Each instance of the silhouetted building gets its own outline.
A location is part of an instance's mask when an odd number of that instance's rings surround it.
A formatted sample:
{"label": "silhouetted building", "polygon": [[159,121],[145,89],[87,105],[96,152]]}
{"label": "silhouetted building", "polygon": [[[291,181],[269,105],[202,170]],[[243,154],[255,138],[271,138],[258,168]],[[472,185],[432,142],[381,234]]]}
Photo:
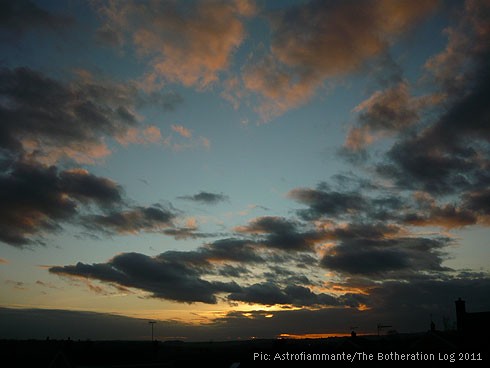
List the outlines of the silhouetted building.
{"label": "silhouetted building", "polygon": [[457,329],[458,333],[464,336],[478,336],[484,334],[488,334],[490,331],[490,312],[486,312],[470,313],[466,312],[465,301],[459,298],[455,302],[456,307]]}

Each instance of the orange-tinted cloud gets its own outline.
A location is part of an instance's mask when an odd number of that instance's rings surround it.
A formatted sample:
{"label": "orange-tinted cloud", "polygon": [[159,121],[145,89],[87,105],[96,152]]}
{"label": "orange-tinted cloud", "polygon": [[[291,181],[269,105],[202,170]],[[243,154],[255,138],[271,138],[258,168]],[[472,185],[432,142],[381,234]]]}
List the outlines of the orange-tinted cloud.
{"label": "orange-tinted cloud", "polygon": [[399,35],[434,9],[437,1],[428,1],[422,2],[381,0],[383,1],[367,1],[360,3],[356,1],[330,2],[311,1],[291,8],[270,18],[273,32],[270,53],[263,61],[250,67],[245,71],[244,82],[248,89],[261,95],[266,98],[257,109],[265,119],[305,103],[323,83],[326,79],[344,75],[361,67],[366,60],[378,55],[389,47]]}
{"label": "orange-tinted cloud", "polygon": [[116,45],[121,44],[125,34],[129,29],[135,47],[140,55],[150,58],[151,69],[143,79],[147,90],[160,88],[164,81],[203,88],[218,80],[218,73],[227,70],[230,64],[232,54],[243,41],[245,34],[242,18],[250,16],[256,12],[253,2],[245,0],[229,1],[217,1],[180,4],[176,2],[131,2],[111,3],[98,9],[99,13],[106,18],[106,22],[100,30],[107,40]]}
{"label": "orange-tinted cloud", "polygon": [[450,94],[459,92],[466,85],[468,73],[474,67],[474,63],[470,61],[469,57],[474,57],[488,50],[488,41],[490,37],[490,31],[488,25],[488,2],[476,0],[465,1],[464,7],[464,11],[461,12],[460,21],[456,26],[448,28],[444,31],[448,38],[448,42],[446,48],[441,52],[433,56],[426,62],[425,66],[430,75],[436,83],[440,83],[446,90]]}
{"label": "orange-tinted cloud", "polygon": [[348,132],[344,146],[348,149],[352,151],[356,151],[360,150],[369,145],[376,139],[371,133],[368,128],[364,126],[365,127],[351,127]]}
{"label": "orange-tinted cloud", "polygon": [[344,145],[348,150],[357,151],[362,149],[374,142],[378,138],[386,136],[390,136],[402,131],[419,121],[419,113],[424,108],[440,101],[440,96],[434,95],[430,95],[417,97],[410,94],[408,83],[401,82],[383,91],[377,91],[353,109],[354,112],[359,113],[357,125],[350,128]]}
{"label": "orange-tinted cloud", "polygon": [[135,128],[130,128],[122,135],[115,138],[121,144],[125,146],[132,144],[142,144],[157,143],[162,140],[162,136],[159,128],[155,126],[150,126],[141,129]]}
{"label": "orange-tinted cloud", "polygon": [[45,165],[53,165],[64,159],[70,159],[79,164],[94,164],[104,159],[112,153],[102,137],[99,142],[91,142],[79,143],[75,142],[65,146],[55,144],[53,145],[45,143],[35,138],[30,138],[21,141],[23,150],[28,158]]}
{"label": "orange-tinted cloud", "polygon": [[171,129],[176,132],[183,137],[187,138],[191,138],[192,134],[190,130],[181,125],[173,125],[172,124]]}

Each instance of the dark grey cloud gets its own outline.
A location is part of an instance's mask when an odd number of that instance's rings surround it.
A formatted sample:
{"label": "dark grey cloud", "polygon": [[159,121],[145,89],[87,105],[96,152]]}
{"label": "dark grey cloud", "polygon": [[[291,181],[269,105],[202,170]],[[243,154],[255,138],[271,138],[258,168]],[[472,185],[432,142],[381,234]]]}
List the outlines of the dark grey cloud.
{"label": "dark grey cloud", "polygon": [[80,169],[73,169],[62,171],[59,176],[63,184],[63,189],[73,197],[82,202],[96,201],[100,206],[109,206],[118,203],[122,201],[122,188],[114,182],[104,177],[98,177],[90,173],[86,170]]}
{"label": "dark grey cloud", "polygon": [[344,227],[338,227],[328,232],[333,239],[345,241],[345,240],[358,239],[366,239],[377,240],[392,236],[397,234],[401,229],[397,225],[393,225],[384,223],[359,223],[353,222]]}
{"label": "dark grey cloud", "polygon": [[265,283],[254,284],[250,286],[242,288],[240,292],[231,293],[227,299],[249,303],[256,303],[266,305],[289,304],[296,306],[316,306],[320,305],[327,306],[335,306],[339,305],[338,300],[333,296],[324,293],[318,294],[313,293],[309,288],[298,285],[289,285],[284,288],[281,288],[277,285],[271,282],[263,282]]}
{"label": "dark grey cloud", "polygon": [[266,216],[254,219],[246,226],[241,226],[234,229],[241,233],[246,233],[254,235],[256,240],[269,248],[279,249],[287,251],[312,251],[315,244],[324,237],[324,233],[315,230],[309,231],[302,231],[298,223],[281,217]]}
{"label": "dark grey cloud", "polygon": [[449,244],[449,239],[443,238],[402,238],[404,237],[383,239],[375,238],[363,238],[362,236],[354,239],[343,240],[328,253],[324,255],[320,262],[323,267],[337,272],[356,275],[367,275],[373,278],[409,277],[420,272],[444,273],[450,269],[441,265],[446,256],[441,250]]}
{"label": "dark grey cloud", "polygon": [[135,85],[118,83],[102,78],[93,78],[82,72],[79,77],[71,81],[56,80],[32,69],[19,67],[15,69],[0,68],[0,94],[2,101],[0,105],[0,117],[3,123],[0,129],[0,149],[15,155],[28,155],[32,158],[53,163],[63,158],[78,161],[88,161],[110,152],[105,143],[106,138],[123,137],[128,130],[139,126],[135,111],[143,104],[156,103],[160,105],[179,103],[174,93],[168,101],[163,95],[155,93],[147,95],[138,90]]}
{"label": "dark grey cloud", "polygon": [[[354,152],[363,150],[374,141],[382,137],[388,136],[392,136],[404,131],[412,125],[419,121],[419,110],[430,102],[430,97],[412,97],[407,82],[401,82],[396,85],[388,88],[382,91],[377,91],[366,100],[360,103],[353,111],[359,112],[356,124],[349,131],[343,149]],[[344,155],[349,153],[344,151]]]}
{"label": "dark grey cloud", "polygon": [[422,274],[437,274],[441,276],[445,275],[451,270],[441,265],[448,257],[444,250],[453,242],[447,238],[422,237],[418,236],[406,237],[406,229],[397,225],[381,223],[357,223],[353,222],[348,225],[335,228],[328,231],[330,238],[336,245],[327,249],[320,261],[320,265],[332,271],[339,272],[345,277],[366,277],[379,280],[393,278],[410,280]]}
{"label": "dark grey cloud", "polygon": [[423,208],[419,211],[409,212],[403,215],[400,219],[403,223],[416,226],[438,226],[450,229],[453,228],[461,228],[467,226],[476,224],[478,221],[478,208],[473,207],[470,203],[468,209],[456,207],[454,204],[447,204],[443,206],[439,206],[433,205],[428,208]]}
{"label": "dark grey cloud", "polygon": [[202,191],[194,195],[183,196],[177,197],[180,199],[191,201],[198,202],[205,204],[216,204],[220,202],[229,201],[229,197],[221,193],[214,193]]}
{"label": "dark grey cloud", "polygon": [[246,268],[246,264],[264,263],[264,259],[255,249],[255,244],[248,240],[230,238],[216,241],[200,247],[193,251],[168,251],[153,257],[148,256],[138,253],[126,253],[117,255],[107,262],[95,264],[78,263],[74,265],[51,267],[50,272],[60,275],[76,277],[80,276],[126,287],[137,288],[151,293],[152,297],[191,303],[195,302],[216,303],[218,294],[223,293],[239,292],[242,288],[234,282],[207,281],[201,276],[210,275],[220,275],[228,277],[237,277],[248,272]]}
{"label": "dark grey cloud", "polygon": [[479,215],[486,217],[490,215],[490,189],[486,188],[481,190],[471,192],[466,194],[463,200],[463,207],[469,209],[467,210],[473,211]]}
{"label": "dark grey cloud", "polygon": [[[421,189],[437,196],[464,192],[472,188],[478,189],[489,184],[490,178],[483,170],[488,164],[481,162],[481,156],[478,151],[469,146],[465,148],[453,146],[449,149],[438,143],[439,138],[426,131],[420,135],[401,141],[393,146],[388,154],[389,162],[378,165],[377,171],[382,175],[393,179],[399,187],[414,190]],[[486,162],[487,153],[479,150]]]}
{"label": "dark grey cloud", "polygon": [[[19,67],[15,69],[0,68],[0,166],[2,171],[1,180],[3,203],[1,210],[5,215],[0,218],[0,225],[4,230],[0,239],[12,245],[22,245],[33,242],[36,236],[59,229],[63,222],[75,220],[83,204],[87,210],[96,208],[108,213],[84,216],[85,226],[119,232],[125,227],[127,232],[152,229],[159,224],[169,222],[169,213],[154,207],[134,207],[130,209],[114,209],[115,205],[124,208],[125,202],[121,188],[111,180],[93,175],[83,169],[60,169],[82,163],[89,163],[110,153],[106,140],[122,137],[131,129],[138,127],[139,122],[135,110],[144,104],[166,104],[165,95],[156,93],[146,95],[138,90],[134,85],[118,83],[102,78],[97,79],[82,71],[71,81],[57,80],[32,69]],[[169,93],[170,98],[167,102],[171,104],[179,102],[177,95]]]}
{"label": "dark grey cloud", "polygon": [[246,268],[242,266],[223,265],[225,266],[220,267],[218,271],[218,274],[225,277],[236,278],[241,277],[244,275],[250,274],[250,271]]}
{"label": "dark grey cloud", "polygon": [[76,144],[86,144],[101,143],[104,136],[123,133],[127,128],[136,125],[136,116],[127,108],[134,105],[132,98],[134,91],[126,86],[120,85],[105,85],[89,81],[80,81],[72,84],[60,82],[28,68],[5,69],[0,70],[0,94],[4,102],[1,106],[0,112],[3,122],[1,147],[8,150],[13,150],[17,153],[23,153],[23,141],[30,139],[40,144],[58,147],[69,147]]}
{"label": "dark grey cloud", "polygon": [[[486,101],[490,92],[490,74],[489,70],[490,42],[489,33],[484,31],[487,27],[489,8],[487,2],[476,2],[464,9],[459,25],[451,29],[453,35],[450,39],[446,50],[430,59],[427,66],[433,77],[430,81],[439,87],[439,93],[445,97],[437,115],[429,115],[429,120],[417,130],[408,134],[393,145],[387,156],[387,161],[378,166],[378,172],[392,179],[400,187],[415,190],[423,190],[435,195],[459,194],[488,187],[490,180],[488,169],[490,165],[490,131],[488,120],[490,109]],[[457,86],[452,82],[457,81]]]}
{"label": "dark grey cloud", "polygon": [[[220,294],[229,301],[241,301],[253,303],[274,304],[293,304],[297,306],[333,305],[335,297],[325,294],[315,294],[307,287],[312,282],[300,271],[289,270],[279,266],[278,262],[287,263],[303,261],[287,254],[279,260],[264,251],[264,244],[244,239],[228,238],[206,244],[193,251],[168,251],[152,257],[137,253],[126,253],[117,255],[107,262],[95,264],[78,263],[74,265],[51,267],[50,272],[61,276],[84,277],[127,288],[135,288],[149,292],[151,297],[190,303],[194,302],[215,303]],[[234,282],[214,281],[207,281],[206,276],[222,276],[226,279],[240,278],[242,282],[255,276],[246,266],[267,266],[274,274],[267,283],[250,285],[245,287]],[[317,264],[318,260],[310,256],[309,265]],[[298,266],[303,272],[307,269],[303,266]]]}
{"label": "dark grey cloud", "polygon": [[68,276],[85,277],[111,283],[115,283],[130,288],[135,288],[149,292],[153,297],[188,303],[199,302],[213,304],[217,302],[216,294],[223,293],[237,292],[241,288],[233,282],[206,281],[200,277],[207,272],[210,266],[202,256],[194,252],[166,252],[155,257],[151,257],[137,253],[125,253],[117,255],[106,263],[90,264],[78,263],[74,265],[59,267],[51,267],[49,271],[55,274]]}
{"label": "dark grey cloud", "polygon": [[42,233],[54,231],[60,228],[60,224],[67,221],[74,220],[83,204],[93,204],[101,208],[106,208],[119,205],[122,201],[122,189],[115,183],[105,178],[95,176],[84,170],[70,170],[60,171],[54,166],[49,167],[31,162],[25,162],[13,161],[5,171],[0,174],[0,241],[15,246],[21,246],[35,242]]}
{"label": "dark grey cloud", "polygon": [[257,243],[246,239],[228,238],[224,238],[202,246],[200,249],[207,257],[218,260],[224,260],[245,263],[259,263],[264,262],[264,259],[257,250]]}
{"label": "dark grey cloud", "polygon": [[174,227],[172,228],[167,228],[162,230],[161,232],[166,235],[170,236],[177,240],[186,239],[195,239],[210,238],[219,236],[221,234],[201,232],[195,227]]}
{"label": "dark grey cloud", "polygon": [[241,291],[237,293],[233,293],[229,295],[229,299],[239,301],[250,303],[255,303],[267,305],[288,304],[291,299],[276,285],[272,283],[263,283],[259,284],[255,284],[245,288]]}
{"label": "dark grey cloud", "polygon": [[8,33],[12,37],[21,37],[26,31],[42,30],[55,31],[60,32],[74,24],[74,18],[65,15],[55,14],[41,7],[31,0],[3,0],[0,4],[0,32]]}
{"label": "dark grey cloud", "polygon": [[[319,185],[317,189],[303,188],[292,189],[289,193],[290,197],[309,207],[305,209],[300,209],[296,212],[302,218],[309,221],[318,219],[336,221],[340,219],[349,221],[349,226],[342,228],[336,228],[335,233],[327,232],[332,236],[342,238],[342,232],[349,231],[366,232],[379,230],[381,220],[393,230],[401,226],[435,226],[450,229],[474,225],[480,221],[484,215],[481,208],[485,206],[485,189],[476,190],[465,193],[461,197],[449,200],[439,197],[433,197],[430,192],[416,191],[405,195],[401,194],[395,196],[392,191],[367,183],[367,190],[359,186],[355,192],[345,183],[345,190],[338,189],[334,190],[324,183]],[[435,185],[445,185],[448,183],[442,183],[434,178]],[[467,175],[463,171],[460,176]],[[480,178],[485,174],[480,172]],[[400,172],[400,178],[404,176]]]}
{"label": "dark grey cloud", "polygon": [[299,214],[303,219],[310,220],[317,219],[323,217],[338,217],[365,210],[367,206],[366,198],[358,192],[349,192],[333,191],[319,187],[318,189],[302,188],[293,189],[288,194],[289,197],[310,207],[305,210],[301,210]]}
{"label": "dark grey cloud", "polygon": [[173,227],[172,221],[176,216],[173,212],[158,205],[154,205],[149,207],[137,207],[127,210],[110,212],[109,214],[85,216],[82,221],[82,225],[90,229],[94,229],[103,232],[118,234],[131,233],[136,233],[141,231],[152,232],[171,230],[167,228]]}
{"label": "dark grey cloud", "polygon": [[374,131],[389,131],[393,130],[397,132],[410,125],[418,119],[417,111],[410,105],[410,96],[408,92],[408,87],[406,83],[401,83],[389,89],[372,96],[364,108],[360,107],[361,112],[359,117],[359,121],[362,126],[368,127]]}

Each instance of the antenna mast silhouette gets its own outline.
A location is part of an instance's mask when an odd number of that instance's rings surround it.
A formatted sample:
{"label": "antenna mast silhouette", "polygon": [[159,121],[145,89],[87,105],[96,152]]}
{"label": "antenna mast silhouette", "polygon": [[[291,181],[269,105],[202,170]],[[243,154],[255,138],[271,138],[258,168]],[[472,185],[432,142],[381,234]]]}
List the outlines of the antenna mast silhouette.
{"label": "antenna mast silhouette", "polygon": [[151,341],[154,341],[154,323],[155,325],[156,321],[150,321],[147,323],[151,324]]}

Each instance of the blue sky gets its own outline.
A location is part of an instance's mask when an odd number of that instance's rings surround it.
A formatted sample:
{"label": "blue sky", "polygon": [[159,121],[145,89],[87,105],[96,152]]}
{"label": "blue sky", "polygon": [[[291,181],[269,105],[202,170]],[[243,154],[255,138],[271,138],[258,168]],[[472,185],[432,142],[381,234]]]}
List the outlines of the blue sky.
{"label": "blue sky", "polygon": [[[485,102],[488,85],[489,6],[483,1],[452,2],[332,1],[126,1],[22,1],[2,4],[0,100],[0,200],[0,299],[1,313],[12,321],[36,313],[58,313],[69,321],[90,318],[108,321],[116,314],[127,338],[147,338],[133,318],[157,319],[167,327],[158,338],[199,339],[209,334],[218,339],[276,337],[282,334],[342,334],[353,320],[363,333],[373,332],[380,315],[400,331],[425,330],[429,313],[440,326],[443,316],[453,317],[452,302],[461,295],[476,309],[489,309],[489,157],[488,109]],[[1,337],[41,337],[44,327],[12,331],[7,324]],[[111,338],[94,329],[83,333],[99,338]],[[65,333],[60,326],[52,335]]]}

